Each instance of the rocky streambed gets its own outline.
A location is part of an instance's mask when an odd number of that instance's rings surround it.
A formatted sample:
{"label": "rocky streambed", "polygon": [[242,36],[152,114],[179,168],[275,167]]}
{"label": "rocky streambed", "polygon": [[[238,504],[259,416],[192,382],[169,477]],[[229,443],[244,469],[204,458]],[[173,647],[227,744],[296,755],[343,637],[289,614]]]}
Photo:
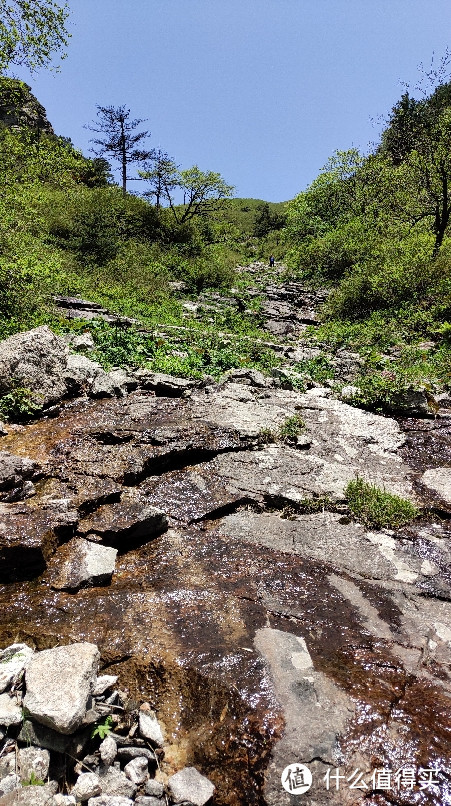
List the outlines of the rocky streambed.
{"label": "rocky streambed", "polygon": [[[329,388],[314,387],[303,393],[281,388],[280,382],[252,370],[229,374],[223,383],[195,383],[144,372],[102,375],[85,359],[69,358],[65,344],[42,331],[27,342],[27,367],[33,365],[31,345],[48,338],[45,367],[36,383],[55,409],[26,426],[7,425],[0,441],[1,478],[0,547],[0,642],[3,648],[19,640],[39,650],[83,641],[99,647],[101,674],[115,675],[130,701],[155,709],[166,739],[160,768],[164,780],[186,767],[194,767],[216,786],[212,802],[222,806],[288,806],[303,801],[313,804],[451,804],[450,656],[451,646],[449,551],[451,500],[449,463],[450,429],[446,411],[439,419],[398,421],[352,407],[334,398]],[[343,493],[347,482],[358,476],[425,506],[424,516],[403,529],[370,530],[351,518]],[[302,425],[297,436],[285,437],[284,424],[295,416]],[[314,777],[311,787],[298,797],[303,771],[304,764]],[[61,404],[63,391],[76,396]]]}

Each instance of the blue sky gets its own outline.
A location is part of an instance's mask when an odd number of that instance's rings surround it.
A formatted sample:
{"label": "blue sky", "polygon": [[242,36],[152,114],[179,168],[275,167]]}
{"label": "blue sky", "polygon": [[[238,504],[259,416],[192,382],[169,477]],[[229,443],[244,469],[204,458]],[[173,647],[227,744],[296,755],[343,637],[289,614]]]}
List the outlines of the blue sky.
{"label": "blue sky", "polygon": [[434,51],[437,60],[451,43],[451,3],[447,0],[68,0],[71,9],[70,26],[72,34],[67,56],[57,76],[44,71],[31,78],[24,70],[15,74],[27,81],[45,107],[56,132],[68,137],[87,154],[91,134],[82,127],[95,117],[95,105],[128,105],[134,117],[149,118],[145,125],[151,132],[151,145],[163,148],[185,169],[196,163],[201,169],[219,171],[239,196],[278,201],[287,200],[306,187],[335,150],[355,146],[364,150],[379,137],[380,128],[374,121],[388,113],[403,91],[400,81],[416,84],[420,61],[428,68]]}

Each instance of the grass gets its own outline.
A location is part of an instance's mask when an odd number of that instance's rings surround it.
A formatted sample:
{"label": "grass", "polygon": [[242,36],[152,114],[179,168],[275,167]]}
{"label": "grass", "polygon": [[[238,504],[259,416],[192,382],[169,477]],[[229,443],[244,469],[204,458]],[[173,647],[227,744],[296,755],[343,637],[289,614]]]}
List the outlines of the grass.
{"label": "grass", "polygon": [[369,527],[380,528],[386,527],[397,528],[407,524],[414,520],[419,515],[419,511],[412,502],[390,493],[357,477],[356,479],[349,482],[344,491],[350,509],[355,518]]}
{"label": "grass", "polygon": [[305,427],[305,423],[301,416],[296,414],[289,417],[283,422],[279,428],[279,435],[282,440],[290,440],[294,439],[304,431]]}

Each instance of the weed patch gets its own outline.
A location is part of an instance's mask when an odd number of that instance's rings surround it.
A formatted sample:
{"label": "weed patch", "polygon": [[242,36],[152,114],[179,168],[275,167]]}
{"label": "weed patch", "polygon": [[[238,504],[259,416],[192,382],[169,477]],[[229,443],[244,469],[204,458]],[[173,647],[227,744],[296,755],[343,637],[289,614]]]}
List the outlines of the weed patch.
{"label": "weed patch", "polygon": [[396,528],[408,524],[419,515],[419,511],[412,502],[387,492],[358,477],[354,480],[349,482],[345,489],[345,495],[350,509],[355,517],[367,526],[378,528],[389,527]]}

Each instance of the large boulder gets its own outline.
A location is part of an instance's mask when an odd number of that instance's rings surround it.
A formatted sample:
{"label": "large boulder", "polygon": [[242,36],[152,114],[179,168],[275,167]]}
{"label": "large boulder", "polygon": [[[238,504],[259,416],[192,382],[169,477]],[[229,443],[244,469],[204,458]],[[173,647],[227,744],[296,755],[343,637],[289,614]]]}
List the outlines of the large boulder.
{"label": "large boulder", "polygon": [[29,331],[15,334],[4,341],[0,343],[0,395],[4,395],[19,387],[31,390],[34,405],[43,408],[60,400],[66,393],[66,386],[63,377],[67,362],[68,350],[64,340],[55,335],[48,326],[41,326]]}
{"label": "large boulder", "polygon": [[96,677],[100,654],[96,646],[89,643],[79,643],[68,646],[62,646],[36,653],[25,671],[26,691],[24,706],[30,716],[38,722],[66,735],[74,733],[83,721]]}

